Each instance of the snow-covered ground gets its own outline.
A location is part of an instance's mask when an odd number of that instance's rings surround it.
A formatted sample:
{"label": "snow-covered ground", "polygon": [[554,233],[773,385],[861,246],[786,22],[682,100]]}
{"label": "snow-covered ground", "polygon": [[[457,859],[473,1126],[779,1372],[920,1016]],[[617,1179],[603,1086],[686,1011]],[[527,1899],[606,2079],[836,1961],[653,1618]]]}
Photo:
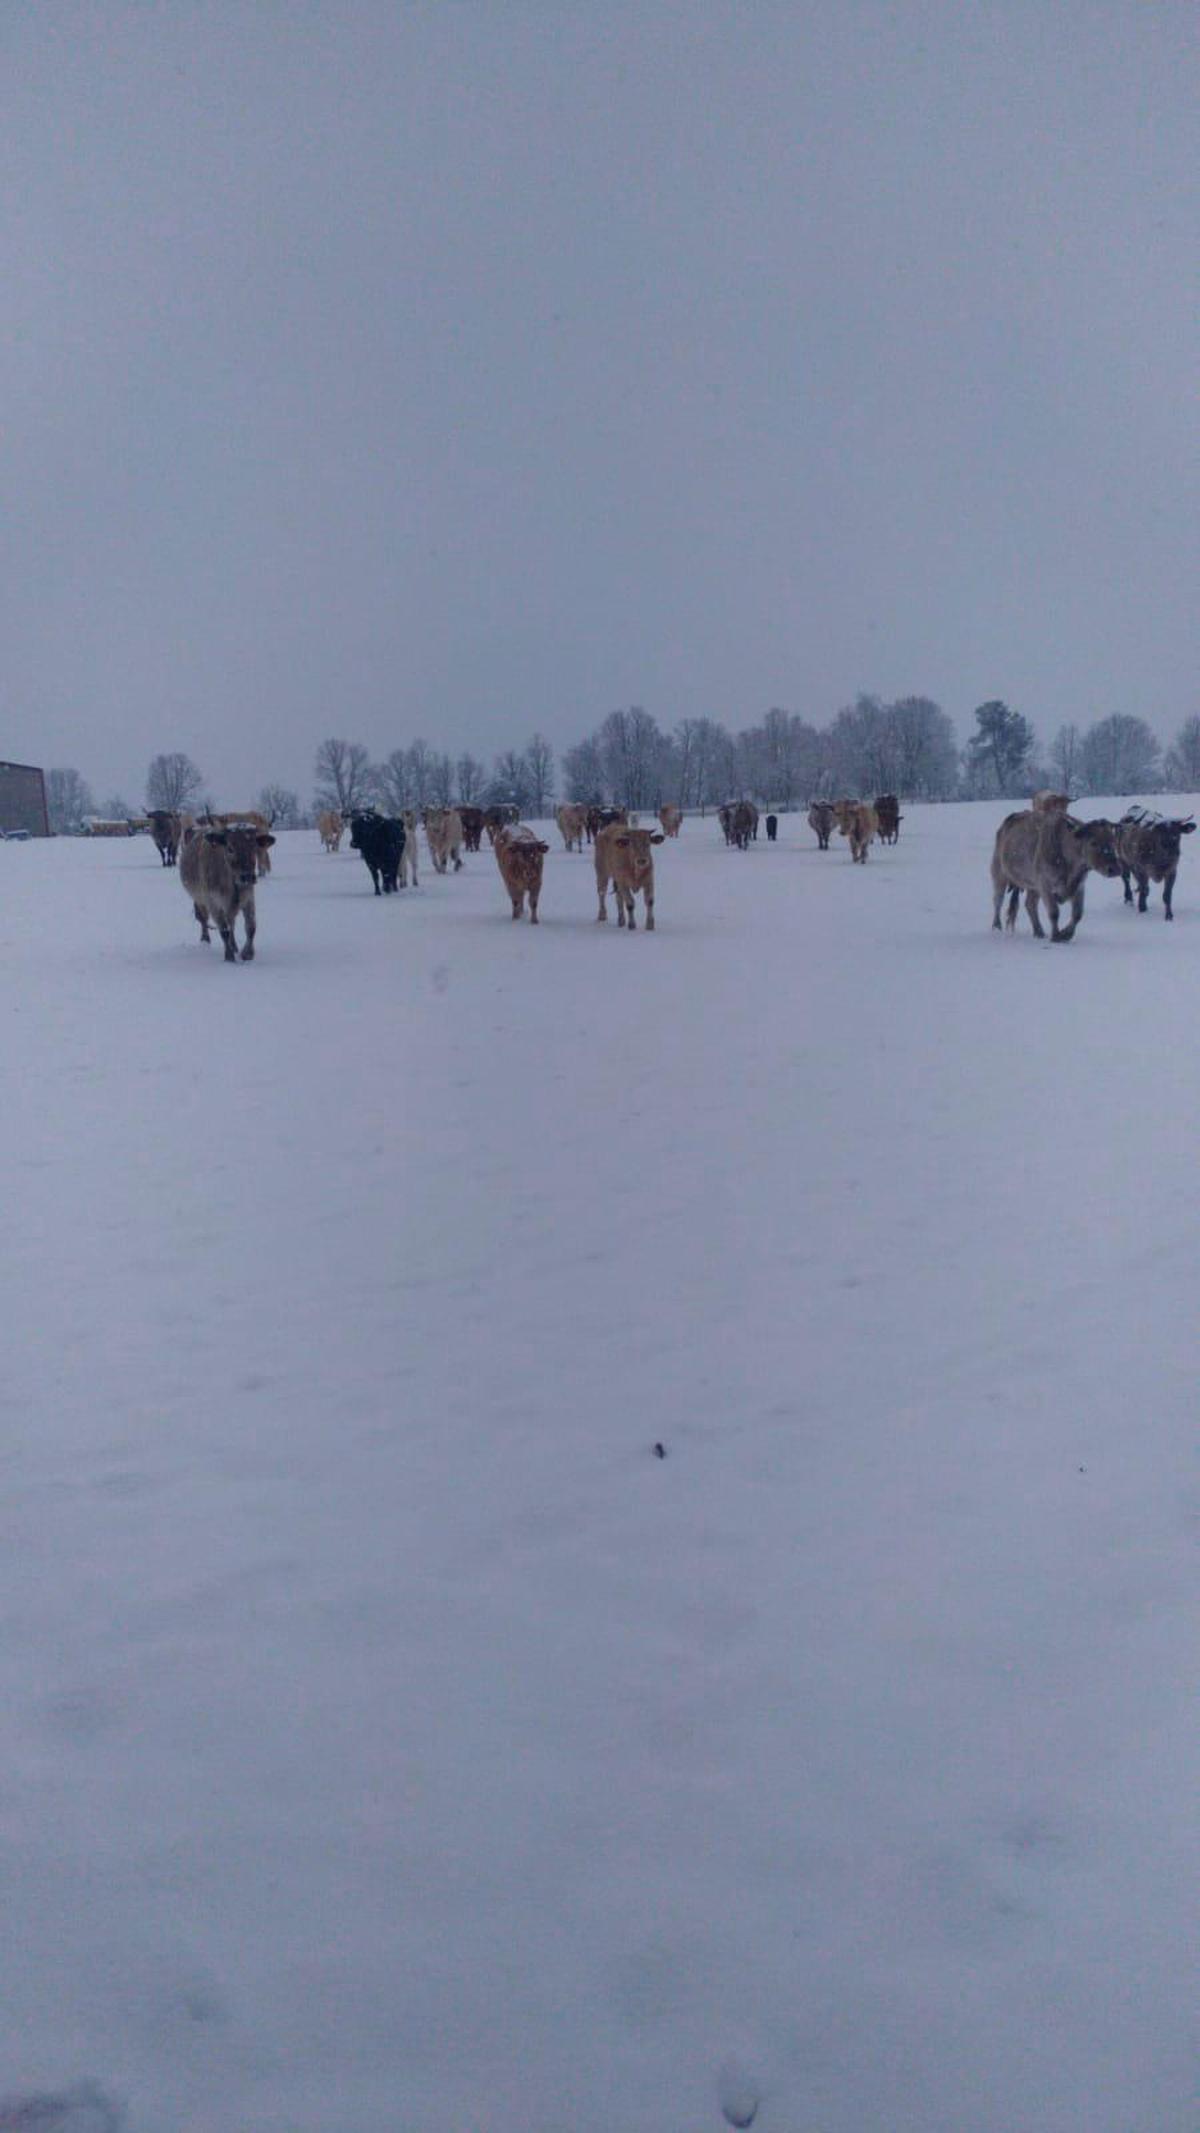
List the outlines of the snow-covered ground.
{"label": "snow-covered ground", "polygon": [[512,925],[492,855],[379,901],[356,854],[322,855],[315,833],[282,836],[259,900],[259,961],[226,968],[147,841],[0,845],[5,1336],[0,1384],[0,1835],[5,1955],[0,2011],[0,2103],[76,2095],[52,2126],[93,2131],[110,2096],[130,2133],[689,2133],[753,2118],[759,2133],[1195,2133],[1198,1453],[1195,1142],[1200,873],[1185,849],[1173,927],[1124,909],[1119,883],[1090,882],[1084,925],[1069,948],[991,934],[988,860],[999,807],[907,808],[901,844],[859,868],[784,817],[779,845],[728,853],[710,819],[658,854],[658,933],[596,927],[590,857],[550,854],[539,929]]}

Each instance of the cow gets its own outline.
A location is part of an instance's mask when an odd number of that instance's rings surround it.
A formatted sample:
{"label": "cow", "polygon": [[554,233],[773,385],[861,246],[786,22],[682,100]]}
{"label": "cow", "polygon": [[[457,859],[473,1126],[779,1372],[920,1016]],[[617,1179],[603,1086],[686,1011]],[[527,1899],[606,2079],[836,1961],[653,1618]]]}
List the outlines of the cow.
{"label": "cow", "polygon": [[590,841],[594,842],[602,829],[614,824],[628,825],[628,811],[624,808],[593,805],[587,811],[587,833]]}
{"label": "cow", "polygon": [[519,821],[519,811],[511,802],[489,806],[484,812],[484,825],[490,841],[494,848],[496,836],[502,827],[514,825]]}
{"label": "cow", "polygon": [[399,887],[398,870],[407,839],[405,826],[402,821],[384,817],[373,811],[363,811],[353,815],[351,823],[350,847],[359,851],[371,876],[376,896],[396,893]]}
{"label": "cow", "polygon": [[849,841],[852,862],[864,864],[878,826],[874,808],[867,803],[845,800],[834,803],[839,832]]}
{"label": "cow", "polygon": [[668,803],[659,808],[658,819],[666,837],[671,838],[679,838],[683,816],[681,807]]}
{"label": "cow", "polygon": [[[244,826],[258,831],[269,832],[273,829],[274,816],[267,817],[257,810],[252,809],[238,812],[224,812],[214,816],[206,810],[204,820],[207,824],[222,827]],[[271,872],[269,848],[260,846],[258,853],[258,872],[261,877]],[[275,842],[272,836],[270,843]]]}
{"label": "cow", "polygon": [[211,941],[210,920],[216,923],[223,943],[225,962],[238,961],[235,928],[237,916],[243,917],[244,939],[240,960],[254,959],[256,926],[255,888],[261,851],[275,841],[270,833],[247,824],[218,825],[204,822],[186,831],[179,854],[179,879],[191,899],[204,943]]}
{"label": "cow", "polygon": [[317,816],[317,825],[323,849],[327,852],[338,853],[345,825],[343,816],[338,809],[322,810]]}
{"label": "cow", "polygon": [[757,834],[758,810],[754,804],[743,800],[733,805],[728,812],[730,817],[726,840],[741,850],[746,850],[750,841]]}
{"label": "cow", "polygon": [[807,814],[807,820],[817,837],[820,850],[828,850],[831,836],[836,825],[837,818],[833,804],[827,801],[813,801],[810,805]]}
{"label": "cow", "polygon": [[889,793],[877,796],[874,805],[880,843],[894,846],[899,840],[899,824],[902,819],[897,796]]}
{"label": "cow", "polygon": [[1066,813],[1069,809],[1069,799],[1068,795],[1047,789],[1042,789],[1032,795],[1031,809],[1038,813]]}
{"label": "cow", "polygon": [[768,841],[775,842],[777,837],[778,819],[774,813],[768,813],[765,819],[765,824]]}
{"label": "cow", "polygon": [[654,905],[655,900],[653,846],[665,842],[663,832],[638,829],[615,823],[601,828],[595,840],[595,867],[599,902],[598,923],[607,919],[606,895],[609,882],[613,886],[618,914],[618,925],[636,931],[635,896],[639,891],[643,894],[645,913],[645,931],[655,930]]}
{"label": "cow", "polygon": [[416,809],[407,809],[399,816],[405,831],[404,844],[400,859],[398,878],[400,887],[418,886],[419,823]]}
{"label": "cow", "polygon": [[128,818],[109,818],[87,817],[84,824],[85,832],[88,836],[99,837],[131,836],[137,833],[136,822]]}
{"label": "cow", "polygon": [[425,812],[425,827],[431,857],[436,871],[443,874],[447,871],[447,864],[452,861],[455,872],[462,869],[463,828],[460,815],[456,809],[428,808]]}
{"label": "cow", "polygon": [[528,895],[530,924],[538,924],[538,905],[542,882],[544,858],[549,848],[528,826],[507,824],[499,828],[493,846],[500,873],[512,904],[512,917],[515,922],[522,916],[524,901]]}
{"label": "cow", "polygon": [[[1009,899],[1006,921],[1008,931],[1015,930],[1018,903],[1022,890],[1034,935],[1045,938],[1038,911],[1039,898],[1045,903],[1051,920],[1051,941],[1071,941],[1083,913],[1085,880],[1090,869],[1112,879],[1121,872],[1114,824],[1102,819],[1084,823],[1061,811],[1039,812],[1029,809],[1009,814],[997,832],[991,868],[994,900],[993,929],[1001,930],[1000,908],[1007,892]],[[1059,910],[1062,903],[1070,903],[1072,916],[1067,928],[1059,929]]]}
{"label": "cow", "polygon": [[1164,919],[1173,920],[1172,895],[1180,856],[1181,838],[1196,829],[1194,818],[1165,820],[1139,809],[1130,809],[1116,826],[1116,847],[1124,888],[1124,902],[1134,904],[1130,875],[1137,881],[1137,911],[1144,914],[1148,907],[1150,881],[1162,883]]}
{"label": "cow", "polygon": [[586,828],[587,809],[581,805],[563,802],[556,810],[556,820],[567,851],[576,850],[582,853]]}
{"label": "cow", "polygon": [[464,848],[469,852],[480,852],[484,825],[484,811],[480,807],[472,805],[460,805],[458,811],[462,824]]}
{"label": "cow", "polygon": [[176,865],[182,830],[181,818],[177,811],[157,808],[148,811],[147,819],[151,835],[160,857],[161,865],[166,868]]}

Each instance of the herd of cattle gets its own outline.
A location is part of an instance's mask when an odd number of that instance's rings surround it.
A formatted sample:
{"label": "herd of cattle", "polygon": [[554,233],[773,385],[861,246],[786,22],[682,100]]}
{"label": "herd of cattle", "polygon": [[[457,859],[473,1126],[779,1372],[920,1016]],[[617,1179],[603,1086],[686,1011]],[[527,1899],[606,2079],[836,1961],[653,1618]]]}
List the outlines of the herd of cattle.
{"label": "herd of cattle", "polygon": [[[1009,814],[997,832],[992,860],[993,928],[1000,931],[1002,903],[1009,898],[1005,924],[1013,932],[1022,893],[1035,936],[1045,938],[1038,907],[1043,902],[1051,923],[1050,941],[1070,942],[1083,914],[1086,877],[1090,870],[1109,878],[1122,877],[1126,904],[1134,901],[1131,882],[1137,882],[1137,911],[1146,913],[1151,881],[1162,885],[1165,920],[1173,919],[1172,899],[1183,837],[1197,828],[1193,817],[1166,819],[1141,808],[1130,808],[1118,823],[1101,818],[1084,823],[1071,815],[1068,795],[1044,790],[1035,795],[1030,808]],[[1070,906],[1070,922],[1063,928],[1058,917],[1064,905]]]}
{"label": "herd of cattle", "polygon": [[[1035,936],[1045,937],[1039,913],[1044,904],[1055,943],[1072,939],[1082,915],[1087,872],[1123,878],[1126,901],[1146,912],[1151,882],[1162,884],[1164,915],[1169,921],[1182,838],[1197,827],[1193,818],[1166,818],[1132,807],[1120,821],[1081,821],[1072,814],[1066,794],[1036,793],[1029,808],[1009,814],[997,832],[992,860],[993,926],[998,929],[1007,896],[1006,926],[1013,931],[1022,894]],[[515,921],[525,914],[536,925],[547,845],[509,806],[410,809],[389,817],[368,806],[346,817],[334,809],[320,813],[317,825],[323,849],[336,854],[346,831],[369,871],[376,896],[418,886],[419,832],[423,827],[433,868],[440,874],[462,870],[462,853],[479,852],[487,835]],[[255,885],[271,867],[272,821],[257,811],[196,817],[158,808],[146,820],[164,867],[176,866],[206,943],[215,924],[228,962],[239,959],[234,923],[242,918],[241,960],[253,960],[256,929]],[[642,896],[645,931],[655,930],[654,846],[679,836],[683,814],[675,805],[660,808],[657,829],[642,828],[626,809],[569,803],[555,811],[566,851],[593,846],[600,923],[607,919],[607,891],[613,890],[619,926],[636,930],[636,897]],[[821,850],[828,850],[834,829],[846,838],[853,862],[864,863],[873,840],[895,845],[902,817],[895,794],[869,801],[813,801],[806,817]],[[760,816],[755,804],[741,799],[717,810],[726,845],[744,850],[757,838]],[[774,842],[778,817],[765,815],[766,837]],[[1060,925],[1062,908],[1069,907],[1069,923]]]}

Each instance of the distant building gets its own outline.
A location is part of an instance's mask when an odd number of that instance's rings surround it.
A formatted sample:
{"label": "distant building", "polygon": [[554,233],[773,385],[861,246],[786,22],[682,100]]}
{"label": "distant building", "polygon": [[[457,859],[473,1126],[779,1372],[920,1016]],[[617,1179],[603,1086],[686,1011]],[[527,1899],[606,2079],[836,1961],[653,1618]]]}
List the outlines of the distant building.
{"label": "distant building", "polygon": [[32,836],[49,836],[50,832],[46,801],[44,775],[41,768],[0,761],[0,832],[25,831]]}

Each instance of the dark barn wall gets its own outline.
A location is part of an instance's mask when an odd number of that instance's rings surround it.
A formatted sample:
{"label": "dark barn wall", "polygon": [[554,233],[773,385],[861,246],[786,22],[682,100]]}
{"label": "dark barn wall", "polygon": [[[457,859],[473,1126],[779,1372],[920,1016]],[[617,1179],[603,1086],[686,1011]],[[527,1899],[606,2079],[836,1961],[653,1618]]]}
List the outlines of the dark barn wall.
{"label": "dark barn wall", "polygon": [[35,836],[49,836],[43,771],[39,768],[0,761],[0,831],[24,830]]}

